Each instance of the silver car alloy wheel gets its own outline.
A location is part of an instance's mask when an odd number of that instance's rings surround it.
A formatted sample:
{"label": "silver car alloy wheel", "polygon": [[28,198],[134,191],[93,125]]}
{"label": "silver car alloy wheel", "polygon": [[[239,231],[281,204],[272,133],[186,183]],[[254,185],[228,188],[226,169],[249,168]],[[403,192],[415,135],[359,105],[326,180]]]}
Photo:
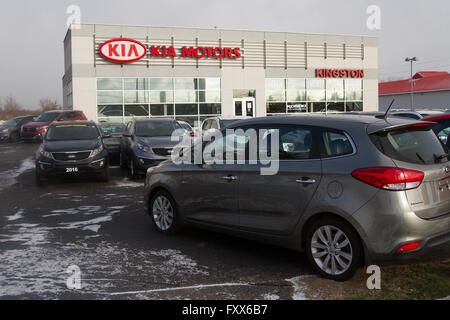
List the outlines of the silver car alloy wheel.
{"label": "silver car alloy wheel", "polygon": [[168,230],[171,226],[173,222],[174,213],[173,208],[170,202],[165,196],[161,195],[156,197],[153,203],[152,212],[155,223],[158,228],[164,231]]}
{"label": "silver car alloy wheel", "polygon": [[351,244],[345,233],[337,227],[329,225],[325,225],[317,229],[314,233],[311,240],[311,252],[314,259],[319,268],[328,274],[333,275],[338,275],[346,272],[349,268],[353,259],[353,252]]}

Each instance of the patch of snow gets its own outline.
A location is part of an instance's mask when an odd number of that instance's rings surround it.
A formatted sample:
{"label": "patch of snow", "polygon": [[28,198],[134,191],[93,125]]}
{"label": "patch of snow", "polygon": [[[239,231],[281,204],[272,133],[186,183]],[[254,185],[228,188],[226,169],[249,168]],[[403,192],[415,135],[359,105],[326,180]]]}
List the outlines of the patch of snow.
{"label": "patch of snow", "polygon": [[120,187],[143,187],[143,182],[139,183],[126,178],[125,178],[121,180],[116,182],[113,186]]}
{"label": "patch of snow", "polygon": [[307,300],[305,293],[306,285],[302,285],[302,280],[307,277],[311,277],[311,275],[302,275],[304,276],[293,277],[295,278],[286,279],[285,281],[289,282],[293,285],[294,291],[292,297],[293,300]]}
{"label": "patch of snow", "polygon": [[17,178],[23,173],[35,167],[35,164],[31,156],[21,162],[21,164],[18,169],[13,169],[2,172],[0,172],[0,181],[3,181],[0,185],[0,189],[4,189],[5,188],[13,185],[17,182]]}
{"label": "patch of snow", "polygon": [[270,294],[270,293],[268,294],[264,294],[262,298],[264,300],[279,300],[280,298],[279,296],[275,294]]}
{"label": "patch of snow", "polygon": [[6,216],[7,220],[9,221],[13,221],[23,218],[23,214],[24,210],[23,209],[19,209],[15,214],[10,216]]}
{"label": "patch of snow", "polygon": [[108,215],[104,216],[85,221],[67,222],[58,224],[61,226],[61,229],[73,229],[82,228],[86,226],[93,225],[103,222],[107,222],[112,220],[112,216],[111,215]]}
{"label": "patch of snow", "polygon": [[96,224],[94,225],[90,225],[83,228],[81,229],[84,230],[89,230],[94,232],[97,233],[101,226],[102,225]]}

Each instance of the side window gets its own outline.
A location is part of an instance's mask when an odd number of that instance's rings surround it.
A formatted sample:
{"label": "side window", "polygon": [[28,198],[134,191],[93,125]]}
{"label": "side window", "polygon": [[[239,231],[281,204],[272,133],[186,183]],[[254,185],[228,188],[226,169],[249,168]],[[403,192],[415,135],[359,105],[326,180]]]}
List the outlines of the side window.
{"label": "side window", "polygon": [[345,155],[353,153],[353,147],[348,137],[344,132],[340,131],[329,130],[325,129],[322,133],[323,144],[325,151],[324,157],[332,157]]}
{"label": "side window", "polygon": [[314,158],[313,133],[311,128],[305,127],[286,127],[261,128],[259,134],[262,140],[258,141],[258,154],[262,153],[272,157],[272,136],[278,133],[279,147],[278,145],[279,159],[282,160],[302,160]]}
{"label": "side window", "polygon": [[69,113],[65,112],[67,113],[63,113],[57,118],[61,121],[64,121],[69,119],[68,117]]}
{"label": "side window", "polygon": [[450,139],[448,139],[450,132],[450,122],[449,120],[445,120],[445,121],[438,122],[438,124],[431,129],[436,133],[436,134],[441,142],[448,147],[450,146]]}
{"label": "side window", "polygon": [[210,128],[213,129],[219,129],[217,123],[217,121],[213,119],[214,120],[210,120],[211,122]]}
{"label": "side window", "polygon": [[[225,163],[225,160],[245,160],[246,156],[246,147],[249,140],[248,136],[239,135],[232,133],[227,135],[223,135],[222,139],[218,139],[208,143],[204,149],[206,155],[210,155],[214,160],[219,162],[219,164],[222,159]],[[233,157],[233,159],[230,158]]]}
{"label": "side window", "polygon": [[208,130],[210,127],[211,120],[207,120],[203,123],[202,130]]}

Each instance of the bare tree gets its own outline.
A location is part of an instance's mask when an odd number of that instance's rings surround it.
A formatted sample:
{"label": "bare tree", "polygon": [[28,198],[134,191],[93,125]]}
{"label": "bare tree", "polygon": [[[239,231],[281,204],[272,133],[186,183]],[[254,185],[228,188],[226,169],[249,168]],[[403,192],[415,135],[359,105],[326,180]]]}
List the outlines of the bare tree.
{"label": "bare tree", "polygon": [[2,108],[0,110],[0,118],[7,120],[8,119],[19,116],[23,114],[25,110],[22,107],[16,100],[12,95],[10,95],[4,99],[3,102]]}
{"label": "bare tree", "polygon": [[52,110],[57,110],[62,109],[61,105],[58,103],[57,99],[51,100],[53,99],[47,98],[42,98],[44,99],[40,99],[39,104],[41,108],[41,112],[44,112]]}

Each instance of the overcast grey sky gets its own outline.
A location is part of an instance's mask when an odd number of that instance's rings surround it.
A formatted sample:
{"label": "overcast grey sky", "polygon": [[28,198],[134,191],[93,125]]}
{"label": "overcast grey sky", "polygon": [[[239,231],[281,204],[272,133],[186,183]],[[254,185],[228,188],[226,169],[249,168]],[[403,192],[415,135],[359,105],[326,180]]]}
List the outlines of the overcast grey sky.
{"label": "overcast grey sky", "polygon": [[[403,61],[406,56],[416,55],[420,60],[416,65],[416,70],[450,70],[450,43],[449,39],[450,21],[450,1],[442,0],[295,0],[157,0],[2,0],[0,15],[0,98],[12,94],[24,107],[36,107],[40,98],[47,97],[62,101],[63,49],[62,42],[66,32],[67,7],[73,3],[81,8],[81,21],[87,23],[100,23],[163,26],[174,26],[242,29],[323,33],[356,34],[379,36],[379,71],[381,80],[409,76],[409,65]],[[381,10],[381,30],[369,30],[365,24],[369,16],[366,12],[368,5],[378,5]]]}

